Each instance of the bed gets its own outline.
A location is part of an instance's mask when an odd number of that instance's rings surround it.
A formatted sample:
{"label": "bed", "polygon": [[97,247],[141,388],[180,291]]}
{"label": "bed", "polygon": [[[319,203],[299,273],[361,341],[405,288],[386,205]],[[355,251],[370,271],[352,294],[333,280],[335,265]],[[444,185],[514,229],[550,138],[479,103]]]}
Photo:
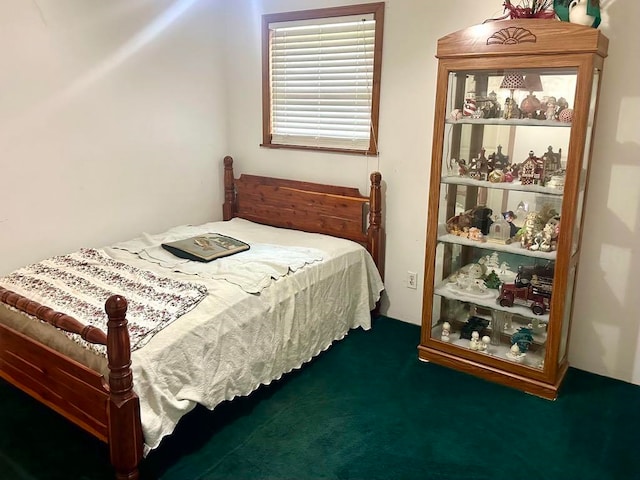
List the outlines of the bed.
{"label": "bed", "polygon": [[[157,278],[172,270],[170,292],[180,291],[165,309],[181,311],[151,335],[140,336],[140,325],[128,321],[142,309],[136,307],[137,288],[107,297],[98,324],[50,307],[46,293],[35,295],[18,281],[23,275],[0,278],[0,376],[109,445],[110,457],[117,479],[136,479],[141,458],[171,432],[181,417],[199,403],[213,409],[221,401],[244,395],[302,365],[357,327],[368,328],[383,287],[384,233],[381,223],[381,174],[372,172],[369,196],[362,196],[358,189],[244,174],[235,179],[232,157],[224,157],[224,221],[200,226],[184,226],[97,250],[85,249],[73,255],[88,255],[120,272],[130,269],[139,278],[141,270]],[[199,264],[195,273],[191,264],[175,264],[155,253],[160,241],[211,230],[250,242],[252,249],[227,258],[230,263],[215,261],[211,270]],[[188,310],[173,301],[186,302],[206,289]],[[239,263],[245,253],[247,257],[258,263]],[[262,272],[259,280],[253,277],[255,271]],[[193,288],[182,292],[183,284]]]}

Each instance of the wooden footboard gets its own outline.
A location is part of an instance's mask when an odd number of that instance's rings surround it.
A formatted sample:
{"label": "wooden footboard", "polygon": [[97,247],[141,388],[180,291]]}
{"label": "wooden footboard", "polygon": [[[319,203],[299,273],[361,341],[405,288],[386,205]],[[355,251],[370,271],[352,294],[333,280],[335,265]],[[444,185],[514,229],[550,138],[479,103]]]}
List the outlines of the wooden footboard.
{"label": "wooden footboard", "polygon": [[85,325],[70,316],[60,313],[0,286],[0,302],[64,330],[79,334],[88,342],[106,345],[109,370],[108,383],[102,375],[67,357],[43,344],[0,323],[0,376],[109,445],[111,461],[118,479],[138,479],[138,465],[143,455],[143,440],[138,396],[133,392],[130,345],[126,316],[127,301],[119,296],[113,296],[108,299],[105,307],[108,318],[108,330],[106,334],[97,328]]}
{"label": "wooden footboard", "polygon": [[268,225],[330,235],[355,241],[365,246],[372,256],[382,276],[384,272],[384,230],[382,226],[381,177],[379,172],[372,172],[369,196],[363,196],[356,188],[337,186],[243,174],[238,179],[234,177],[232,157],[228,156],[224,158],[224,178],[225,200],[223,207],[223,216],[225,221],[237,217]]}

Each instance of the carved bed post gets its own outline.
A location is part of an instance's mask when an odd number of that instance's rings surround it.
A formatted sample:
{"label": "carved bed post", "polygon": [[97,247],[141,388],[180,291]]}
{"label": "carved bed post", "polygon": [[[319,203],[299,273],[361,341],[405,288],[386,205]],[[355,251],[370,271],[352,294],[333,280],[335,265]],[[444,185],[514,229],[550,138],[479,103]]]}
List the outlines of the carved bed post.
{"label": "carved bed post", "polygon": [[233,160],[232,156],[226,156],[224,159],[224,193],[223,216],[223,220],[225,221],[229,220],[235,216],[236,209],[235,206],[235,190],[234,183]]}
{"label": "carved bed post", "polygon": [[370,199],[368,238],[368,249],[374,260],[382,277],[384,278],[384,250],[383,246],[384,236],[384,231],[382,227],[381,202],[381,176],[380,172],[373,172],[370,176],[371,183],[370,190]]}
{"label": "carved bed post", "polygon": [[126,317],[127,303],[125,299],[117,294],[107,299],[105,307],[108,317],[107,348],[110,393],[108,405],[108,417],[109,443],[111,462],[116,471],[116,478],[120,480],[135,480],[139,479],[138,465],[142,458],[143,452],[143,438],[141,429],[139,400],[133,389],[133,380],[131,368],[131,360],[130,341]]}

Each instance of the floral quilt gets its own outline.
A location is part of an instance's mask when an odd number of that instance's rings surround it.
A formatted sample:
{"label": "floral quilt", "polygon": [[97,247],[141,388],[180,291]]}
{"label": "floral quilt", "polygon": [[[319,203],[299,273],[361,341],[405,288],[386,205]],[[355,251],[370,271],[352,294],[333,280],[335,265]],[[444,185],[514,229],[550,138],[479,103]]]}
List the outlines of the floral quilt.
{"label": "floral quilt", "polygon": [[[0,279],[0,285],[58,311],[70,315],[83,323],[95,326],[106,332],[108,319],[104,309],[106,299],[115,293],[124,296],[128,302],[127,316],[132,351],[142,348],[159,331],[195,307],[207,294],[206,287],[197,283],[171,279],[112,259],[102,252],[94,249],[82,249],[72,254],[54,257],[20,269]],[[76,334],[65,332],[72,340],[102,355],[106,355],[106,346],[90,344]]]}

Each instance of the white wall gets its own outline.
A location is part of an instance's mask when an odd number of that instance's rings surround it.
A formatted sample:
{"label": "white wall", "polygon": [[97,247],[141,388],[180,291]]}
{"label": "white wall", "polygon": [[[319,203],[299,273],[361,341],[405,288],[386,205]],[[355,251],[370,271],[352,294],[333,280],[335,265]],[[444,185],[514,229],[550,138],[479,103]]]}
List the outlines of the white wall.
{"label": "white wall", "polygon": [[[366,192],[370,172],[379,168],[385,181],[387,245],[385,314],[417,325],[420,321],[425,229],[435,89],[436,41],[441,36],[501,14],[503,0],[451,0],[445,3],[425,0],[386,0],[379,158],[263,149],[258,146],[261,140],[260,23],[262,13],[360,3],[368,0],[0,0],[0,275],[29,262],[85,246],[97,246],[181,223],[196,223],[220,217],[222,156],[232,153],[239,171],[361,187]],[[570,356],[572,366],[640,384],[640,295],[636,294],[631,274],[640,269],[640,165],[640,141],[636,118],[640,105],[640,68],[634,60],[640,47],[640,34],[634,22],[640,15],[640,2],[601,0],[605,10],[602,28],[611,41],[604,77],[589,196]],[[419,272],[419,290],[405,288],[407,270]]]}
{"label": "white wall", "polygon": [[221,218],[221,159],[227,151],[224,84],[222,69],[219,1],[123,0],[0,0],[0,253],[0,274],[51,255],[65,253],[83,246],[97,246],[128,238],[143,231],[159,231],[172,225]]}
{"label": "white wall", "polygon": [[[227,4],[229,19],[226,37],[229,46],[227,62],[230,105],[229,148],[243,171],[355,186],[366,192],[369,172],[377,168],[382,172],[386,190],[385,218],[387,233],[386,283],[387,301],[384,312],[389,316],[416,324],[420,323],[422,299],[421,295],[429,172],[435,89],[436,40],[446,34],[500,15],[503,1],[452,0],[447,2],[416,0],[386,0],[380,121],[379,159],[367,159],[356,156],[262,149],[258,146],[261,140],[260,14],[282,11],[365,3],[361,0],[236,0]],[[638,325],[639,295],[635,294],[631,272],[640,270],[640,188],[640,137],[635,118],[639,109],[640,74],[638,63],[629,61],[640,46],[640,35],[634,23],[640,14],[639,2],[603,1],[603,30],[611,41],[602,87],[602,96],[587,209],[581,268],[578,276],[574,325],[570,347],[570,363],[578,368],[640,384],[640,329]],[[418,290],[407,289],[405,281],[408,269],[420,273]]]}

